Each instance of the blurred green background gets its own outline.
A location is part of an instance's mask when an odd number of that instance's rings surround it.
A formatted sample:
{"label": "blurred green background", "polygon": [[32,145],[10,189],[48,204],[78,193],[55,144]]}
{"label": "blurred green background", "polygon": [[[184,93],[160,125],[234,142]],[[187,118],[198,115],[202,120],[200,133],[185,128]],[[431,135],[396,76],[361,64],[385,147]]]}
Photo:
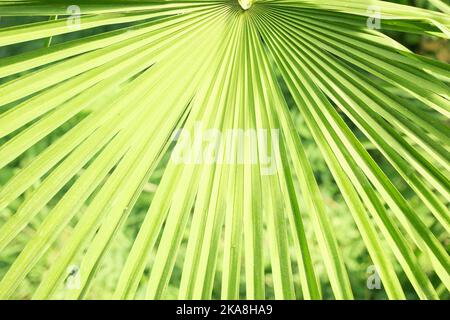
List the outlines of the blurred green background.
{"label": "blurred green background", "polygon": [[[327,208],[343,251],[356,299],[386,299],[383,289],[370,291],[367,287],[368,269],[371,263],[353,220],[319,151],[289,96],[286,95],[298,128],[307,149],[307,153],[315,171],[316,177],[327,204]],[[149,182],[126,223],[119,233],[100,267],[88,296],[91,300],[108,298],[114,289],[124,263],[162,175],[166,158]],[[448,235],[435,224],[434,220],[420,201],[377,151],[367,142],[366,147],[403,194],[436,235],[441,235],[440,239],[448,247],[450,243]],[[448,42],[427,37],[389,32],[388,34],[415,52],[450,63],[450,52]],[[56,259],[66,240],[71,234],[71,228],[66,228],[62,235],[20,286],[13,297],[17,299],[29,299],[49,265]],[[46,214],[70,186],[70,182],[16,239],[13,243],[0,253],[0,278],[3,276],[26,243],[33,235]],[[34,146],[8,166],[0,171],[0,186],[4,184],[18,169],[24,167],[39,153],[83,118],[87,114],[80,114]],[[168,298],[177,299],[177,285],[181,277],[184,253],[189,229],[188,226],[169,287]],[[45,47],[47,39],[0,48],[0,58]],[[96,28],[80,32],[54,37],[51,45],[84,37],[126,26],[125,25]],[[311,239],[313,253],[317,266],[317,271],[322,283],[324,298],[329,299],[333,298],[320,257],[316,255],[315,244]],[[0,28],[26,23],[48,20],[48,17],[0,17]],[[0,226],[10,217],[33,190],[33,187],[6,209],[0,212]],[[399,275],[408,298],[417,299],[403,272],[398,268]],[[266,268],[267,298],[273,298],[269,260],[266,258]],[[220,276],[221,263],[218,267],[213,297],[218,298],[220,294]],[[406,1],[395,2],[423,7],[427,7],[427,1]],[[142,280],[138,297],[142,296],[149,273],[148,267]],[[68,289],[62,285],[56,296],[63,299]],[[306,219],[305,223],[309,238],[314,239],[311,227]],[[242,271],[241,297],[245,297],[244,275]],[[448,292],[440,285],[439,290],[444,298],[449,298]],[[15,76],[0,79],[0,84],[14,79]],[[0,144],[5,142],[19,132],[15,132],[10,136],[0,140]],[[438,286],[439,280],[430,272],[430,278]],[[16,104],[0,108],[2,113]],[[297,275],[295,281],[299,293],[299,279]],[[355,129],[361,140],[367,140]],[[77,217],[71,223],[72,228],[77,223]],[[425,262],[423,268],[430,271]]]}

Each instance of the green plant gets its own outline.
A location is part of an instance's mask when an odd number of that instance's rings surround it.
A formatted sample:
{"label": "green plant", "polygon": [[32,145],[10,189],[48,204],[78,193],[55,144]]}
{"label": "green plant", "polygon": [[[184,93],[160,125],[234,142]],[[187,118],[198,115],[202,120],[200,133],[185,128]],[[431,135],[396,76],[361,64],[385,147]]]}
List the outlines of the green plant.
{"label": "green plant", "polygon": [[[77,7],[66,1],[0,1],[1,16],[51,17],[47,21],[14,25],[0,30],[0,46],[12,46],[26,42],[45,42],[45,47],[0,59],[0,77],[7,80],[0,86],[0,168],[4,168],[72,118],[73,124],[12,176],[0,190],[0,210],[21,201],[20,206],[0,228],[0,250],[6,249],[47,205],[51,209],[40,218],[36,230],[0,281],[0,298],[8,298],[69,224],[73,229],[32,297],[49,299],[64,281],[71,264],[79,264],[80,285],[67,298],[85,298],[105,255],[148,183],[160,170],[164,172],[118,279],[113,298],[134,298],[147,265],[151,262],[145,298],[164,298],[184,235],[188,231],[179,290],[179,298],[210,298],[219,261],[221,265],[221,298],[239,298],[241,268],[245,276],[245,298],[265,298],[265,260],[269,257],[275,298],[282,299],[321,299],[322,292],[311,250],[312,241],[317,243],[335,299],[350,299],[354,297],[343,257],[310,161],[286,101],[293,101],[322,154],[364,242],[389,299],[406,298],[398,274],[405,274],[420,299],[438,299],[436,287],[449,289],[450,259],[444,243],[450,229],[448,129],[450,68],[447,64],[413,53],[375,27],[380,13],[382,30],[412,33],[446,39],[450,37],[449,7],[439,0],[429,2],[441,12],[381,1],[363,0],[158,1],[77,1]],[[199,129],[279,130],[279,140],[270,140],[267,146],[258,141],[259,157],[265,146],[275,159],[276,171],[266,174],[261,165],[246,161],[241,163],[176,163],[166,158],[174,148],[173,135],[180,127],[193,134]],[[432,216],[431,225],[424,222],[428,216],[415,210],[408,194],[416,195]],[[234,139],[227,153],[236,160],[240,148]],[[72,41],[59,41],[57,36],[74,32],[80,36]],[[243,156],[247,161],[252,155],[252,147],[246,143]],[[294,290],[294,264],[302,289]],[[314,238],[307,236],[304,220],[314,232]],[[228,146],[220,139],[219,151]],[[86,30],[94,30],[93,35],[82,34]],[[398,188],[398,180],[408,187]],[[383,169],[377,161],[388,163]],[[97,28],[111,26],[110,31]]]}

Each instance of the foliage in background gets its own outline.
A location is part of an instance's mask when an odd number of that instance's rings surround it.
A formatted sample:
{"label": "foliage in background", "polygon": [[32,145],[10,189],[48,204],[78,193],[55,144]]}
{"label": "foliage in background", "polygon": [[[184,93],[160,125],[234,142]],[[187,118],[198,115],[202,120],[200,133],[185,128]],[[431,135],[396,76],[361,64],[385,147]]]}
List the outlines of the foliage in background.
{"label": "foliage in background", "polygon": [[[0,91],[1,166],[0,175],[0,298],[129,298],[237,298],[404,298],[448,298],[449,274],[448,151],[449,73],[448,60],[449,15],[441,1],[424,1],[415,3],[432,11],[401,7],[378,1],[351,1],[341,8],[342,1],[296,1],[259,1],[244,13],[234,1],[137,3],[133,1],[80,2],[82,23],[92,23],[82,31],[66,30],[66,1],[0,2],[1,25],[10,29],[0,30]],[[261,185],[258,169],[250,166],[202,166],[178,169],[167,164],[173,146],[169,138],[176,127],[191,125],[197,117],[218,126],[208,104],[221,111],[229,126],[246,126],[225,109],[257,122],[259,112],[268,114],[259,125],[276,128],[279,120],[287,148],[278,174]],[[382,31],[422,55],[416,55],[392,39],[366,27],[368,5],[379,5],[386,14]],[[200,239],[201,225],[221,210],[207,210],[200,201],[207,196],[205,204],[224,201],[223,231],[220,220],[212,222],[211,239]],[[386,288],[371,291],[366,286],[368,266],[378,264]],[[81,289],[67,288],[67,280],[73,266],[81,266]],[[172,226],[151,220],[158,213],[172,217]],[[232,180],[213,193],[215,183],[222,174]],[[148,159],[141,165],[126,165],[126,156]],[[275,224],[255,222],[261,214],[274,216]],[[125,117],[124,107],[136,108],[135,117]],[[264,233],[257,242],[249,240],[260,228]],[[253,203],[260,193],[273,201]],[[138,150],[154,149],[154,155],[138,155]],[[438,47],[428,51],[425,41],[433,41]],[[206,92],[209,85],[223,88],[214,93]],[[231,68],[222,78],[219,71],[227,66]],[[148,212],[156,191],[160,196]],[[192,170],[191,176],[171,176]],[[192,220],[197,210],[204,220]],[[139,128],[138,116],[148,117]],[[52,150],[65,135],[71,137]],[[164,175],[168,183],[158,189]],[[244,184],[249,175],[253,185]],[[247,218],[244,229],[238,226]]]}

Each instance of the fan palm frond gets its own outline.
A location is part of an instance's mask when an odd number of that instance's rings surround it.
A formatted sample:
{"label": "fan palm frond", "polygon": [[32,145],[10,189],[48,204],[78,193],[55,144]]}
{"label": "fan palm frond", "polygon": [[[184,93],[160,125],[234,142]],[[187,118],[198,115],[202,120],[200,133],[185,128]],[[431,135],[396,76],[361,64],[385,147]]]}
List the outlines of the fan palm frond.
{"label": "fan palm frond", "polygon": [[[75,226],[32,296],[37,299],[51,298],[67,276],[67,267],[79,260],[81,283],[67,298],[85,298],[105,256],[155,171],[165,170],[123,266],[112,299],[135,299],[145,271],[149,270],[145,298],[164,299],[182,243],[186,242],[178,295],[185,299],[211,299],[215,277],[220,276],[221,298],[265,299],[266,295],[266,258],[269,262],[276,299],[322,299],[322,288],[312,247],[315,242],[335,299],[353,299],[350,275],[311,161],[292,116],[289,100],[293,101],[317,145],[341,193],[389,298],[406,298],[399,276],[404,273],[420,299],[438,299],[433,276],[450,291],[450,258],[443,242],[424,220],[392,177],[403,182],[424,203],[434,222],[447,236],[450,230],[449,199],[449,161],[450,69],[448,64],[413,53],[383,31],[405,32],[445,39],[450,37],[449,7],[439,0],[429,1],[439,12],[375,0],[321,0],[101,1],[77,1],[76,7],[67,1],[0,1],[0,14],[6,22],[11,17],[46,17],[44,21],[14,25],[0,29],[0,47],[14,47],[26,42],[45,44],[36,49],[0,58],[0,168],[5,168],[66,123],[75,121],[73,126],[36,154],[31,161],[14,173],[0,189],[0,210],[20,199],[20,206],[0,228],[0,251],[8,248],[44,208],[50,208],[0,281],[0,298],[12,298],[16,289],[70,224]],[[183,132],[190,135],[207,130],[223,133],[228,130],[265,131],[272,139],[252,145],[253,140],[219,139],[216,152],[230,156],[230,162],[202,161],[202,150],[191,150],[191,160],[180,163],[166,158],[167,154],[183,153]],[[369,27],[373,9],[381,15],[382,30]],[[268,173],[264,157],[267,153],[272,156],[274,169]],[[377,163],[377,157],[388,163],[394,173],[389,174]],[[373,144],[378,157],[364,147],[364,139]],[[75,33],[71,41],[58,41],[59,36]],[[245,297],[240,292],[241,275],[245,278]],[[295,290],[294,277],[299,276],[301,290]],[[425,272],[421,260],[429,261],[431,268]]]}

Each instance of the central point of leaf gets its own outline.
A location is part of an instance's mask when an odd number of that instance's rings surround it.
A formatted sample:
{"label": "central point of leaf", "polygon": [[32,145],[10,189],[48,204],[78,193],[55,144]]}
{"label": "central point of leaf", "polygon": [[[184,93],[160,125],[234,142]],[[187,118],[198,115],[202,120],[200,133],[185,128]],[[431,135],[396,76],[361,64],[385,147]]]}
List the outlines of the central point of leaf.
{"label": "central point of leaf", "polygon": [[254,1],[255,0],[238,0],[239,3],[243,10],[248,10],[252,5]]}

